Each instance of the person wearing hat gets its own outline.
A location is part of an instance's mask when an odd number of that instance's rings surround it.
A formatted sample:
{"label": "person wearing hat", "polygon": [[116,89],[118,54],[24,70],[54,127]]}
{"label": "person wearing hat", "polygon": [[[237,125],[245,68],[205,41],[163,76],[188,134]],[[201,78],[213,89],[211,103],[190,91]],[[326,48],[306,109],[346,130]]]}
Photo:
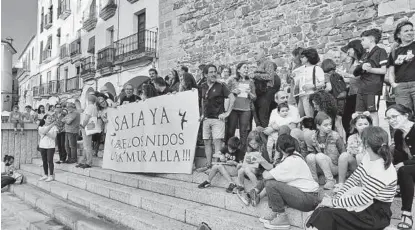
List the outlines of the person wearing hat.
{"label": "person wearing hat", "polygon": [[413,24],[409,21],[401,21],[397,26],[394,33],[394,39],[399,45],[396,49],[392,51],[389,57],[389,81],[391,85],[395,90],[395,99],[397,104],[401,104],[415,111],[415,60],[414,56],[415,50],[415,46]]}
{"label": "person wearing hat", "polygon": [[358,65],[361,58],[365,51],[362,45],[360,40],[352,40],[345,46],[341,48],[341,51],[347,54],[346,60],[349,60],[345,64],[346,72],[338,71],[339,74],[342,75],[345,81],[348,85],[348,93],[346,99],[344,110],[342,118],[342,122],[343,126],[346,131],[346,138],[351,135],[349,134],[350,127],[350,122],[352,118],[352,114],[355,113],[356,101],[357,94],[359,82],[359,77],[354,76],[353,73],[355,69]]}

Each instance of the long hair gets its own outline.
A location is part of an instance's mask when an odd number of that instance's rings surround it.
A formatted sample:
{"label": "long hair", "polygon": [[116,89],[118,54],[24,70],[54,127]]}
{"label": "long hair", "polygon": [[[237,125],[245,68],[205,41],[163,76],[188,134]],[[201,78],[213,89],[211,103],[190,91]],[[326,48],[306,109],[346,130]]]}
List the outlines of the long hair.
{"label": "long hair", "polygon": [[413,111],[409,108],[403,105],[399,104],[393,104],[387,108],[385,112],[385,117],[386,115],[386,113],[391,109],[393,109],[400,113],[402,115],[407,115],[409,121],[414,121]]}
{"label": "long hair", "polygon": [[363,114],[360,114],[358,115],[354,118],[351,120],[350,125],[350,132],[351,134],[357,132],[356,128],[356,124],[359,119],[366,119],[371,127],[373,123],[373,122],[372,118],[369,116],[367,116]]}
{"label": "long hair", "polygon": [[309,101],[311,105],[313,105],[313,101],[319,106],[321,111],[326,113],[328,115],[333,119],[335,119],[337,115],[337,104],[336,100],[333,95],[327,92],[323,91],[320,91],[310,95]]}
{"label": "long hair", "polygon": [[39,105],[37,111],[38,114],[41,114],[41,110],[40,110],[42,106],[44,109],[44,113],[46,113],[46,110],[44,105]]}
{"label": "long hair", "polygon": [[178,73],[176,70],[172,69],[171,72],[172,72],[173,78],[171,85],[172,86],[179,82],[180,81]]}
{"label": "long hair", "polygon": [[385,169],[389,168],[392,162],[392,156],[388,141],[388,136],[387,132],[383,129],[377,126],[369,126],[364,129],[362,133],[362,141],[364,145],[370,148],[374,153],[378,155],[383,159],[385,163],[384,164]]}
{"label": "long hair", "polygon": [[[239,82],[240,79],[242,79],[242,77],[239,72],[239,71],[243,65],[247,65],[249,63],[245,62],[240,62],[236,67],[236,78]],[[249,76],[245,76],[244,79],[247,80],[249,79]]]}
{"label": "long hair", "polygon": [[147,98],[151,98],[157,96],[157,92],[155,88],[155,87],[150,84],[143,84],[141,88],[141,89],[143,93]]}
{"label": "long hair", "polygon": [[[257,127],[249,133],[247,139],[247,152],[258,151],[259,151],[264,158],[265,158],[269,163],[271,159],[269,159],[269,158],[266,145],[267,143],[267,138],[265,134],[263,132],[264,128],[260,127]],[[252,149],[252,148],[249,144],[251,140],[255,140],[255,143],[256,141],[258,145],[258,149]]]}

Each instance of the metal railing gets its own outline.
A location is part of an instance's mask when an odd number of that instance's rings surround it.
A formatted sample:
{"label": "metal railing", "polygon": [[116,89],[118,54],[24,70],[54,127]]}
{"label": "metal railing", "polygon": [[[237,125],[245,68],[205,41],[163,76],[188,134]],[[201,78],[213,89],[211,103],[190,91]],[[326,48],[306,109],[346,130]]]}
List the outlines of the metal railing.
{"label": "metal railing", "polygon": [[81,65],[81,75],[82,75],[96,71],[95,70],[95,58],[94,56],[90,56],[83,59],[82,58]]}
{"label": "metal railing", "polygon": [[97,69],[100,69],[106,67],[110,67],[113,65],[115,54],[115,49],[112,44],[109,46],[104,48],[97,52]]}
{"label": "metal railing", "polygon": [[49,87],[49,84],[47,83],[43,83],[45,84],[41,84],[40,87],[40,94],[41,96],[46,95],[50,94],[49,93],[48,91]]}
{"label": "metal railing", "polygon": [[60,49],[60,58],[63,59],[67,57],[69,57],[69,53],[68,46],[69,45],[65,44],[61,46]]}
{"label": "metal railing", "polygon": [[69,91],[74,90],[78,90],[80,85],[79,82],[79,78],[80,80],[79,76],[77,76],[70,79],[67,79],[66,82],[66,90]]}
{"label": "metal railing", "polygon": [[58,82],[58,93],[62,93],[66,92],[66,80],[64,79],[60,80]]}
{"label": "metal railing", "polygon": [[43,52],[42,59],[43,57],[43,61],[49,59],[51,56],[52,50],[50,49],[45,49]]}
{"label": "metal railing", "polygon": [[115,60],[120,61],[124,58],[128,56],[133,54],[137,54],[147,52],[155,52],[156,48],[157,38],[157,32],[147,30],[139,31],[139,32],[114,42],[115,52]]}
{"label": "metal railing", "polygon": [[80,54],[81,54],[81,40],[82,39],[78,38],[77,39],[73,41],[70,45],[70,56],[74,56]]}

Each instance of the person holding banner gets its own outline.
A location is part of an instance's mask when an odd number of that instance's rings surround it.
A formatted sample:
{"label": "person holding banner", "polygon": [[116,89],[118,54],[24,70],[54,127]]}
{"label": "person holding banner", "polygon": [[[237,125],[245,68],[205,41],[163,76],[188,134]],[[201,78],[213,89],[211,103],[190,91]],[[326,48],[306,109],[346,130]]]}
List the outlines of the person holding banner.
{"label": "person holding banner", "polygon": [[[214,146],[215,151],[219,151],[223,146],[223,140],[225,136],[225,120],[229,115],[233,107],[235,99],[234,95],[230,92],[226,85],[217,82],[217,66],[210,64],[204,68],[204,73],[208,80],[202,86],[202,108],[203,114],[199,121],[203,121],[203,136],[205,147],[205,152],[207,160],[206,166],[199,169],[198,171],[205,171],[212,166],[212,155],[213,151],[212,146],[212,141]],[[224,104],[225,98],[229,98],[229,107],[225,111]]]}
{"label": "person holding banner", "polygon": [[99,133],[101,132],[101,127],[97,120],[98,114],[98,110],[96,105],[97,97],[92,94],[88,96],[88,104],[84,112],[84,118],[80,126],[82,130],[84,153],[79,164],[75,167],[86,168],[91,168],[92,164],[93,149],[92,142],[92,134]]}

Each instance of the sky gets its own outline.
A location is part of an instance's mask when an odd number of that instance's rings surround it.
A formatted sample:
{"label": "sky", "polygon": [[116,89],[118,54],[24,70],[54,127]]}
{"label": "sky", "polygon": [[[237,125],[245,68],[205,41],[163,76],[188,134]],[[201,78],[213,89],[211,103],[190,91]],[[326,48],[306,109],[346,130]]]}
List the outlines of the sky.
{"label": "sky", "polygon": [[2,40],[8,37],[13,38],[13,46],[17,52],[14,56],[13,60],[15,61],[19,56],[32,36],[36,34],[37,24],[36,19],[37,21],[37,0],[1,0],[1,38]]}

